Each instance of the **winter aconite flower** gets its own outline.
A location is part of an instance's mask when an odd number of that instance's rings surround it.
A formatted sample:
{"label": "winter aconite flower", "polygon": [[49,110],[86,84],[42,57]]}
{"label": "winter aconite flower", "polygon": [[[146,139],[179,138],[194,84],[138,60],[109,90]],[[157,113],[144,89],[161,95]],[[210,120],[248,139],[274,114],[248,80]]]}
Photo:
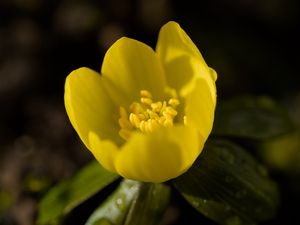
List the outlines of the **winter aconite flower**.
{"label": "winter aconite flower", "polygon": [[150,47],[136,40],[124,37],[116,41],[107,51],[104,58],[100,74],[88,68],[80,68],[70,73],[66,80],[65,87],[65,105],[70,121],[83,142],[103,167],[126,178],[149,182],[163,182],[181,175],[190,167],[201,152],[212,128],[216,101],[216,90],[215,86],[216,74],[214,70],[207,66],[201,54],[189,37],[176,22],[171,21],[164,25],[160,31],[155,51]]}

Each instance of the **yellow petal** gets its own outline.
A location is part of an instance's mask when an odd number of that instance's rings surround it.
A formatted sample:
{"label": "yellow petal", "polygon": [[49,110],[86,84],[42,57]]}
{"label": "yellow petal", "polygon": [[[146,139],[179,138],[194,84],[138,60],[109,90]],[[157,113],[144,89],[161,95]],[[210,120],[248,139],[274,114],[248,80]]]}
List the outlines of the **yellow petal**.
{"label": "yellow petal", "polygon": [[217,75],[216,71],[212,68],[209,68],[209,70],[210,74],[213,79],[213,81],[216,81],[217,79]]}
{"label": "yellow petal", "polygon": [[217,77],[215,71],[208,67],[202,56],[200,52],[196,46],[185,32],[176,22],[171,21],[166,24],[161,28],[156,48],[156,50],[160,58],[165,69],[166,76],[168,84],[172,87],[178,90],[182,89],[186,85],[190,82],[196,77],[200,77],[207,80],[207,82],[212,89],[214,89],[214,83]]}
{"label": "yellow petal", "polygon": [[[114,90],[118,90],[121,96],[125,96],[127,100],[126,104],[129,104],[139,99],[140,90],[147,90],[151,92],[155,98],[161,99],[164,95],[163,91],[166,84],[164,72],[161,64],[156,53],[148,46],[138,41],[123,37],[115,42],[106,53],[103,62],[101,73],[106,81],[108,92],[112,86]],[[115,93],[109,92],[112,97]]]}
{"label": "yellow petal", "polygon": [[124,141],[118,136],[119,126],[117,121],[118,113],[118,108],[113,103],[111,99],[107,94],[103,87],[103,81],[101,75],[87,68],[80,68],[70,73],[66,79],[65,86],[65,93],[64,98],[66,110],[72,125],[88,149],[91,149],[88,138],[89,132],[93,132],[103,139],[110,139],[117,143],[121,143]]}
{"label": "yellow petal", "polygon": [[184,110],[186,118],[186,124],[190,126],[195,126],[199,131],[201,135],[206,140],[210,133],[212,129],[214,119],[215,105],[215,101],[211,98],[212,94],[211,89],[207,83],[207,80],[201,78],[197,78],[192,82],[192,86],[189,92],[185,97],[185,108]]}
{"label": "yellow petal", "polygon": [[177,126],[170,128],[162,128],[148,134],[137,133],[122,147],[115,163],[115,168],[118,173],[125,178],[138,180],[146,182],[162,182],[177,177],[186,171],[193,163],[202,150],[204,142],[203,138],[199,138],[197,131],[193,128],[185,126]]}
{"label": "yellow petal", "polygon": [[106,169],[112,172],[116,172],[115,167],[115,161],[118,155],[119,151],[119,150],[116,144],[108,140],[101,140],[97,134],[93,132],[90,132],[89,135],[90,150],[99,163]]}

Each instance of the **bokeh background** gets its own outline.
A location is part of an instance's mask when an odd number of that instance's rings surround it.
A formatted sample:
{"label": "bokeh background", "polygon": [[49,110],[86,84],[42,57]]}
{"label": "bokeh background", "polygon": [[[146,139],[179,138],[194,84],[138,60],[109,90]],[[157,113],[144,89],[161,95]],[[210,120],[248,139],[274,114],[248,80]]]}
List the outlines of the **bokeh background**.
{"label": "bokeh background", "polygon": [[[299,122],[300,84],[299,23],[299,0],[206,0],[202,1],[138,0],[0,0],[0,218],[0,224],[9,224],[30,225],[34,223],[38,201],[48,189],[58,182],[69,177],[93,157],[83,146],[69,122],[63,105],[64,83],[66,76],[74,69],[85,66],[99,71],[105,51],[119,37],[126,36],[143,41],[154,48],[160,27],[169,20],[176,20],[191,37],[202,53],[208,64],[218,72],[218,100],[225,99],[242,94],[267,95],[283,103],[291,113],[295,120]],[[291,203],[286,202],[286,208],[280,215],[281,224],[296,224],[297,212],[294,198],[290,196]],[[291,187],[293,193],[299,193],[299,185]],[[178,208],[174,213],[179,215]]]}

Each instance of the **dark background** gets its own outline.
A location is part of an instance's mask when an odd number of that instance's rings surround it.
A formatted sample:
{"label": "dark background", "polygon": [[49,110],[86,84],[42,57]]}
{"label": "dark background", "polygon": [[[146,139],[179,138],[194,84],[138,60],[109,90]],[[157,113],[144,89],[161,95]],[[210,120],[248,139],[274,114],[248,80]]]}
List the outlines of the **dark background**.
{"label": "dark background", "polygon": [[126,36],[142,41],[154,48],[160,27],[170,19],[178,22],[199,48],[208,64],[218,72],[217,86],[219,100],[242,94],[266,95],[281,101],[299,96],[300,81],[298,68],[300,64],[299,51],[299,0],[207,0],[203,1],[139,0],[113,0],[109,1],[91,0],[0,0],[0,172],[0,224],[12,224],[29,225],[34,223],[37,202],[44,192],[57,182],[69,176],[92,158],[90,154],[81,143],[75,132],[70,125],[63,106],[64,80],[71,71],[82,66],[86,66],[99,71],[105,51],[119,37]]}

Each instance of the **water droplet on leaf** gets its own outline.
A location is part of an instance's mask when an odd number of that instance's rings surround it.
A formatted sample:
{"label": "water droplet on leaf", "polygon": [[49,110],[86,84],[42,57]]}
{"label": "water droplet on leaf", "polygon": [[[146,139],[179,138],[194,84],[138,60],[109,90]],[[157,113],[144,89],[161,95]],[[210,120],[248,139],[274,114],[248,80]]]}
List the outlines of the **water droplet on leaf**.
{"label": "water droplet on leaf", "polygon": [[115,203],[117,207],[121,210],[124,210],[126,207],[125,203],[126,205],[126,195],[122,194],[124,195],[121,195],[116,199]]}

